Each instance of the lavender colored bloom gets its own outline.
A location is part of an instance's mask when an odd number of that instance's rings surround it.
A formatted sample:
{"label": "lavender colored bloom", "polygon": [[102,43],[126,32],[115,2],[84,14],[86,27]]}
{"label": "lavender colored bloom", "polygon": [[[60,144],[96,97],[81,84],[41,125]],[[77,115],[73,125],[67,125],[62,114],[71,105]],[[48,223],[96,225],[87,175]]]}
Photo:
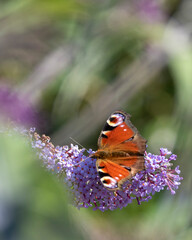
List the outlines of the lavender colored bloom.
{"label": "lavender colored bloom", "polygon": [[[96,159],[89,158],[84,155],[85,150],[71,144],[71,146],[56,147],[50,142],[50,138],[44,135],[41,138],[32,128],[29,134],[32,146],[36,151],[37,149],[38,156],[42,161],[44,167],[56,174],[64,181],[68,188],[73,200],[73,203],[77,208],[86,207],[84,208],[93,207],[93,210],[99,209],[99,210],[104,211],[109,209],[112,210],[125,207],[135,199],[136,199],[139,205],[143,201],[147,201],[152,198],[153,194],[167,188],[173,195],[180,184],[182,177],[179,176],[180,172],[178,165],[175,169],[171,169],[172,163],[169,161],[176,160],[176,156],[166,149],[161,147],[160,152],[160,156],[145,152],[145,170],[138,173],[129,181],[123,184],[123,190],[119,190],[115,193],[106,189],[102,184],[96,170]],[[89,155],[94,152],[90,149],[88,152]]]}
{"label": "lavender colored bloom", "polygon": [[0,92],[0,118],[4,118],[3,119],[6,123],[7,119],[20,124],[30,125],[32,124],[33,125],[39,120],[37,114],[27,102],[26,99],[20,99],[17,95],[16,93],[15,93],[10,89],[6,87],[1,87]]}

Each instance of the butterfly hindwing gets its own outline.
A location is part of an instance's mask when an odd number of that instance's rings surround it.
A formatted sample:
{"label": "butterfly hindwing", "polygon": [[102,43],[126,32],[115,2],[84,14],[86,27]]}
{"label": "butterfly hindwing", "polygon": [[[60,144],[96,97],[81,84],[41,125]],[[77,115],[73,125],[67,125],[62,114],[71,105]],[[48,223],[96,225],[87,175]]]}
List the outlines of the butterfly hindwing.
{"label": "butterfly hindwing", "polygon": [[118,188],[120,184],[119,184],[122,180],[127,178],[129,175],[131,178],[131,174],[130,170],[123,167],[118,164],[113,162],[108,159],[104,159],[106,160],[98,160],[96,164],[97,169],[101,181],[104,186],[105,187],[110,190],[114,190],[118,189]]}

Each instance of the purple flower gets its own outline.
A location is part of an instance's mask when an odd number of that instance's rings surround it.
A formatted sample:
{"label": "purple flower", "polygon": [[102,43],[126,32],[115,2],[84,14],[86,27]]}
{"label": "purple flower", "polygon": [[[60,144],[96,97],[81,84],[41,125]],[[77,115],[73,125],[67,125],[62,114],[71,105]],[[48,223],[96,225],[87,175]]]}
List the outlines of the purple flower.
{"label": "purple flower", "polygon": [[[125,207],[135,199],[136,199],[139,205],[143,201],[147,201],[152,198],[153,194],[167,188],[173,195],[180,184],[182,177],[179,176],[180,172],[178,165],[175,169],[171,169],[172,163],[169,161],[176,160],[176,156],[166,149],[162,148],[160,150],[160,156],[145,152],[145,170],[138,173],[129,181],[123,184],[123,190],[119,190],[115,193],[106,189],[102,184],[96,170],[96,160],[84,155],[85,150],[71,144],[71,146],[56,147],[50,142],[50,138],[44,135],[40,137],[33,128],[29,133],[32,146],[36,151],[37,149],[38,156],[42,161],[44,167],[60,177],[67,186],[70,194],[73,200],[73,204],[78,208],[84,207],[87,208],[92,206],[94,210],[98,209],[104,211],[109,209],[112,210]],[[88,156],[94,152],[90,149],[88,152]]]}
{"label": "purple flower", "polygon": [[0,90],[0,117],[2,120],[2,117],[5,123],[8,120],[10,120],[17,123],[27,125],[33,125],[39,120],[37,114],[33,109],[27,102],[26,99],[20,99],[17,95],[17,94],[13,92],[10,88],[4,87],[3,86]]}

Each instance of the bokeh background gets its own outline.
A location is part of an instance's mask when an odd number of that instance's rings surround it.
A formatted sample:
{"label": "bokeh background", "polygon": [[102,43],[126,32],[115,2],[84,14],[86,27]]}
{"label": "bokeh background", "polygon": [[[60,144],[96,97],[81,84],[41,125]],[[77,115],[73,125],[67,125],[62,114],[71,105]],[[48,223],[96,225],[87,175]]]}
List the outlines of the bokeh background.
{"label": "bokeh background", "polygon": [[134,240],[192,239],[192,111],[192,0],[186,0],[54,0],[0,0],[0,115],[1,126],[15,120],[19,126],[35,126],[39,132],[50,136],[55,146],[73,143],[70,136],[87,148],[97,149],[97,138],[105,121],[112,111],[121,109],[133,115],[131,120],[148,142],[148,151],[158,155],[160,147],[166,147],[179,156],[175,165],[180,165],[183,182],[174,197],[167,191],[156,194],[153,199],[139,206],[134,203],[121,210],[102,212],[89,209],[78,210],[71,206],[64,187],[55,177],[44,171],[23,138],[16,135],[10,137],[1,133],[0,146],[0,239],[12,240],[51,239],[57,240],[64,239],[71,240],[75,239]]}

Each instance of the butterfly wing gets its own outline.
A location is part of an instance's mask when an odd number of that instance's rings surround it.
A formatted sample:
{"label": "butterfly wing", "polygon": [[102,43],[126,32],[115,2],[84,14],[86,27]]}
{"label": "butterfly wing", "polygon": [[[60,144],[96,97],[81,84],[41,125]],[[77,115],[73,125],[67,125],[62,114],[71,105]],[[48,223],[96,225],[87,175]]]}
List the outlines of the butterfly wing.
{"label": "butterfly wing", "polygon": [[140,163],[140,167],[139,165],[135,166],[135,160],[134,158],[130,159],[125,158],[125,159],[120,158],[119,160],[117,157],[116,161],[111,161],[110,159],[106,159],[102,160],[103,159],[98,159],[96,163],[97,170],[101,181],[104,186],[105,187],[110,190],[114,190],[121,189],[123,183],[135,175],[135,171],[137,172],[142,169],[142,161],[137,161]]}
{"label": "butterfly wing", "polygon": [[144,154],[146,147],[146,141],[139,133],[137,129],[133,125],[130,120],[130,115],[121,111],[116,111],[109,117],[102,131],[98,140],[98,144],[99,148],[97,152],[92,156],[97,158],[96,166],[102,182],[104,186],[110,190],[121,189],[121,185],[127,180],[134,176],[138,172],[144,169]]}
{"label": "butterfly wing", "polygon": [[125,151],[131,154],[138,153],[144,154],[146,147],[146,141],[139,133],[136,127],[131,123],[130,119],[130,115],[121,111],[116,111],[109,117],[104,126],[103,130],[102,130],[98,140],[98,145],[99,149],[103,149],[107,151]]}
{"label": "butterfly wing", "polygon": [[96,163],[97,170],[101,181],[104,186],[105,187],[110,190],[115,190],[119,188],[119,182],[126,178],[126,177],[131,175],[130,171],[117,164],[113,162],[108,159],[103,160],[99,159],[98,159]]}

